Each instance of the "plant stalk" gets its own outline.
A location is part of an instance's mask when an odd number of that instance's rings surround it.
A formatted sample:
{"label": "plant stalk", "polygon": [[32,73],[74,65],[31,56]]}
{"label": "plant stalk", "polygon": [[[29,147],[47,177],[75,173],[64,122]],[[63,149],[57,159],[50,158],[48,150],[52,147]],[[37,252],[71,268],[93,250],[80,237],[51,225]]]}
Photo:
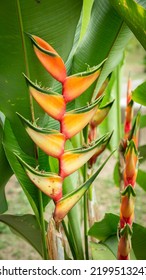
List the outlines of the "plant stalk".
{"label": "plant stalk", "polygon": [[44,260],[48,260],[48,252],[47,248],[46,235],[45,225],[44,216],[43,206],[42,193],[39,189],[38,191],[39,195],[39,199],[40,205],[39,203],[40,209],[39,208],[40,212],[39,210],[40,217],[40,221],[42,236],[42,240],[43,254]]}
{"label": "plant stalk", "polygon": [[118,143],[120,142],[121,136],[121,108],[120,99],[121,95],[120,86],[120,75],[121,65],[120,63],[117,67],[116,71],[117,85],[116,83],[117,87],[116,89],[117,95],[117,127]]}
{"label": "plant stalk", "polygon": [[[85,254],[86,260],[89,260],[89,254],[88,237],[88,194],[87,191],[84,195],[84,238]],[[88,125],[87,125],[84,130],[84,141],[86,145],[88,142]],[[85,163],[84,168],[84,172],[83,177],[84,183],[87,179],[87,163]]]}

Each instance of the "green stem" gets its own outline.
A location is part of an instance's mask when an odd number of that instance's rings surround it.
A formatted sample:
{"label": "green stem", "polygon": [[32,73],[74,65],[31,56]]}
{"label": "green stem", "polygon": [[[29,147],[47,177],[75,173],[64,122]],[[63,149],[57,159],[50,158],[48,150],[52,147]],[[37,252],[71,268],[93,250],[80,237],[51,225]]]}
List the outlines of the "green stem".
{"label": "green stem", "polygon": [[48,260],[48,252],[47,248],[46,235],[45,224],[44,217],[43,204],[42,193],[39,189],[38,191],[39,195],[39,199],[40,205],[39,203],[40,208],[39,211],[40,209],[39,215],[40,213],[40,220],[42,235],[42,240],[43,254],[44,260]]}
{"label": "green stem", "polygon": [[[26,44],[25,40],[24,31],[22,17],[21,13],[20,0],[16,0],[16,2],[18,13],[18,17],[20,29],[20,33],[22,41],[22,45],[24,57],[25,68],[26,70],[26,74],[29,78],[30,75],[29,70],[29,66],[27,52]],[[31,95],[32,94],[29,94],[30,102],[31,115],[33,123],[35,121],[34,110],[33,103],[33,99]]]}
{"label": "green stem", "polygon": [[64,220],[62,220],[62,225],[64,229],[65,234],[68,241],[69,246],[73,257],[75,261],[76,258],[77,260],[76,256],[75,249],[73,245],[73,242],[72,237],[71,239],[68,231]]}
{"label": "green stem", "polygon": [[120,73],[121,67],[120,63],[117,67],[116,74],[117,82],[117,86],[116,90],[117,94],[117,127],[118,133],[117,131],[118,139],[118,144],[119,144],[121,137],[121,108],[120,99],[121,95],[120,91],[121,93],[120,88]]}
{"label": "green stem", "polygon": [[[85,250],[85,254],[86,260],[89,260],[89,254],[88,237],[88,193],[87,191],[84,195],[84,240]],[[88,126],[86,126],[84,130],[84,139],[86,145],[88,142]],[[83,177],[84,183],[87,179],[87,162],[84,166],[84,175]]]}

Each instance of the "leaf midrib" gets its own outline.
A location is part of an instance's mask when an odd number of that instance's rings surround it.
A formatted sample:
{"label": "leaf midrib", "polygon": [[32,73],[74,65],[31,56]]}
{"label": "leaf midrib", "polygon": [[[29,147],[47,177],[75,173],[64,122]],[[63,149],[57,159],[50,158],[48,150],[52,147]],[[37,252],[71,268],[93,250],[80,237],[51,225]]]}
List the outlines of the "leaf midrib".
{"label": "leaf midrib", "polygon": [[[29,65],[28,60],[26,44],[25,40],[23,24],[21,12],[20,1],[18,0],[16,0],[16,4],[18,16],[18,19],[20,31],[20,35],[22,40],[21,39],[23,52],[24,57],[24,61],[26,72],[26,74],[29,78],[30,76]],[[29,92],[30,107],[32,122],[35,122],[34,108],[33,103],[33,99],[30,93]]]}

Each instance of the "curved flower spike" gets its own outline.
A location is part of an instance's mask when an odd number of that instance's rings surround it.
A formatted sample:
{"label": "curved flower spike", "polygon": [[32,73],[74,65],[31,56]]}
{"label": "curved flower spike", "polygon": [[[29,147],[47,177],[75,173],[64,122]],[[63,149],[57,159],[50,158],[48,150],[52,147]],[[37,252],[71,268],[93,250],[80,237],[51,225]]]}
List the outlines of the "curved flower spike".
{"label": "curved flower spike", "polygon": [[47,43],[47,42],[40,38],[36,36],[28,34],[32,41],[34,46],[34,50],[38,58],[47,71],[57,80],[62,83],[63,83],[66,77],[66,68],[64,63],[62,59],[54,49],[54,48]]}
{"label": "curved flower spike", "polygon": [[66,151],[61,157],[60,160],[60,176],[64,178],[74,172],[86,163],[95,153],[99,155],[106,147],[110,139],[112,134],[107,133],[102,137],[96,141],[92,143],[89,147],[85,148],[78,148]]}
{"label": "curved flower spike", "polygon": [[101,66],[105,61],[105,59],[103,62],[95,67],[94,67],[89,71],[87,71],[80,73],[75,74],[71,76],[66,77],[66,78],[63,85],[63,95],[65,99],[66,103],[67,102],[71,101],[81,95],[85,90],[89,88],[89,87],[98,77],[100,73],[100,71],[99,69]]}
{"label": "curved flower spike", "polygon": [[66,113],[64,115],[62,119],[62,133],[65,135],[66,139],[69,139],[80,131],[89,123],[96,111],[103,98],[104,97],[101,97],[89,105],[82,107],[78,109],[73,110]]}
{"label": "curved flower spike", "polygon": [[16,154],[15,154],[17,158],[21,164],[30,180],[44,193],[55,201],[61,199],[62,195],[62,178],[56,174],[54,173],[48,172],[44,172],[38,171],[30,166],[25,162]]}
{"label": "curved flower spike", "polygon": [[24,75],[26,79],[28,84],[29,90],[31,94],[37,102],[42,108],[46,113],[52,117],[57,120],[61,120],[61,119],[65,112],[65,102],[63,96],[55,92],[52,92],[48,90],[41,88],[37,85],[32,82],[29,78]]}
{"label": "curved flower spike", "polygon": [[58,158],[60,157],[64,150],[64,147],[65,139],[64,135],[55,130],[44,129],[33,126],[29,121],[24,118],[24,117],[17,113],[17,114],[22,122],[27,132],[36,145],[42,149],[45,153],[51,156]]}

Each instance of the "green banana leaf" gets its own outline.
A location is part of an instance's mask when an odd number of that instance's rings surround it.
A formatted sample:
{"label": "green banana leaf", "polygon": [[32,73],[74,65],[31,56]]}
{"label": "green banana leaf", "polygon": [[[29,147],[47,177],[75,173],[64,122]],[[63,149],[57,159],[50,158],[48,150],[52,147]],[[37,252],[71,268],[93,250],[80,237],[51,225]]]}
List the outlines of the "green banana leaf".
{"label": "green banana leaf", "polygon": [[140,169],[138,171],[137,180],[136,181],[141,188],[146,192],[146,183],[145,185],[146,177],[146,172]]}
{"label": "green banana leaf", "polygon": [[[39,191],[35,186],[29,179],[22,167],[16,158],[17,157],[13,154],[15,153],[19,155],[20,154],[24,161],[25,161],[33,167],[36,167],[36,161],[31,157],[27,155],[21,150],[20,146],[19,146],[14,134],[9,121],[6,119],[4,126],[4,138],[3,140],[5,153],[9,161],[9,163],[19,182],[22,187],[35,214],[39,222],[39,209],[40,205],[39,204],[38,193]],[[43,194],[43,201],[44,209],[48,202],[49,200],[47,196]]]}
{"label": "green banana leaf", "polygon": [[135,35],[144,48],[145,50],[146,48],[146,2],[145,0],[141,1],[136,1],[139,3],[135,3],[137,2],[133,0],[110,0],[110,2],[119,14],[124,20],[129,27]]}
{"label": "green banana leaf", "polygon": [[13,173],[11,168],[8,162],[4,151],[2,142],[3,140],[3,129],[2,124],[0,119],[0,212],[1,214],[5,212],[8,208],[6,199],[5,195],[5,191],[4,189],[6,184]]}
{"label": "green banana leaf", "polygon": [[68,1],[64,0],[45,0],[41,1],[29,0],[13,0],[15,1],[7,0],[5,1],[1,1],[0,8],[0,20],[1,32],[0,51],[1,55],[0,72],[0,109],[10,121],[18,142],[23,151],[30,155],[34,154],[33,143],[25,133],[23,128],[16,114],[16,110],[29,120],[32,120],[32,114],[33,112],[36,118],[40,118],[45,115],[35,102],[32,104],[22,72],[28,75],[34,82],[36,79],[44,85],[50,87],[52,86],[53,80],[40,64],[35,55],[30,40],[26,34],[26,32],[39,36],[51,44],[59,53],[63,58],[66,61],[72,48],[72,46],[77,25],[80,17],[82,6],[82,0],[72,0]]}
{"label": "green banana leaf", "polygon": [[[119,217],[117,215],[110,213],[106,213],[104,218],[100,221],[95,223],[90,229],[88,233],[90,237],[91,236],[97,238],[101,243],[102,244],[108,247],[115,255],[116,257],[117,245],[117,230],[119,221]],[[146,251],[143,249],[146,248],[146,241],[145,236],[146,232],[146,228],[136,223],[133,223],[132,245],[133,250],[131,253],[131,259],[135,259],[135,257],[139,260],[145,260],[146,258]]]}
{"label": "green banana leaf", "polygon": [[146,106],[146,81],[144,82],[137,87],[136,89],[132,91],[132,99],[136,102],[142,105]]}
{"label": "green banana leaf", "polygon": [[79,106],[86,104],[90,100],[92,96],[95,98],[99,89],[106,78],[115,68],[121,60],[123,56],[123,52],[128,42],[132,35],[130,30],[115,11],[112,6],[108,0],[100,1],[102,0],[95,0],[92,8],[90,21],[85,34],[83,38],[77,48],[74,56],[72,70],[73,73],[85,71],[89,65],[91,67],[98,64],[105,59],[107,59],[104,64],[102,68],[101,73],[96,83],[76,100],[76,105]]}
{"label": "green banana leaf", "polygon": [[30,214],[22,215],[24,216],[19,216],[7,214],[2,214],[4,215],[0,215],[0,222],[1,222],[9,226],[12,231],[13,231],[20,236],[20,237],[25,239],[41,256],[43,256],[42,245],[41,235],[41,231],[38,223],[35,216]]}
{"label": "green banana leaf", "polygon": [[91,242],[90,244],[91,246],[91,251],[93,260],[116,260],[116,258],[109,248],[104,244]]}

